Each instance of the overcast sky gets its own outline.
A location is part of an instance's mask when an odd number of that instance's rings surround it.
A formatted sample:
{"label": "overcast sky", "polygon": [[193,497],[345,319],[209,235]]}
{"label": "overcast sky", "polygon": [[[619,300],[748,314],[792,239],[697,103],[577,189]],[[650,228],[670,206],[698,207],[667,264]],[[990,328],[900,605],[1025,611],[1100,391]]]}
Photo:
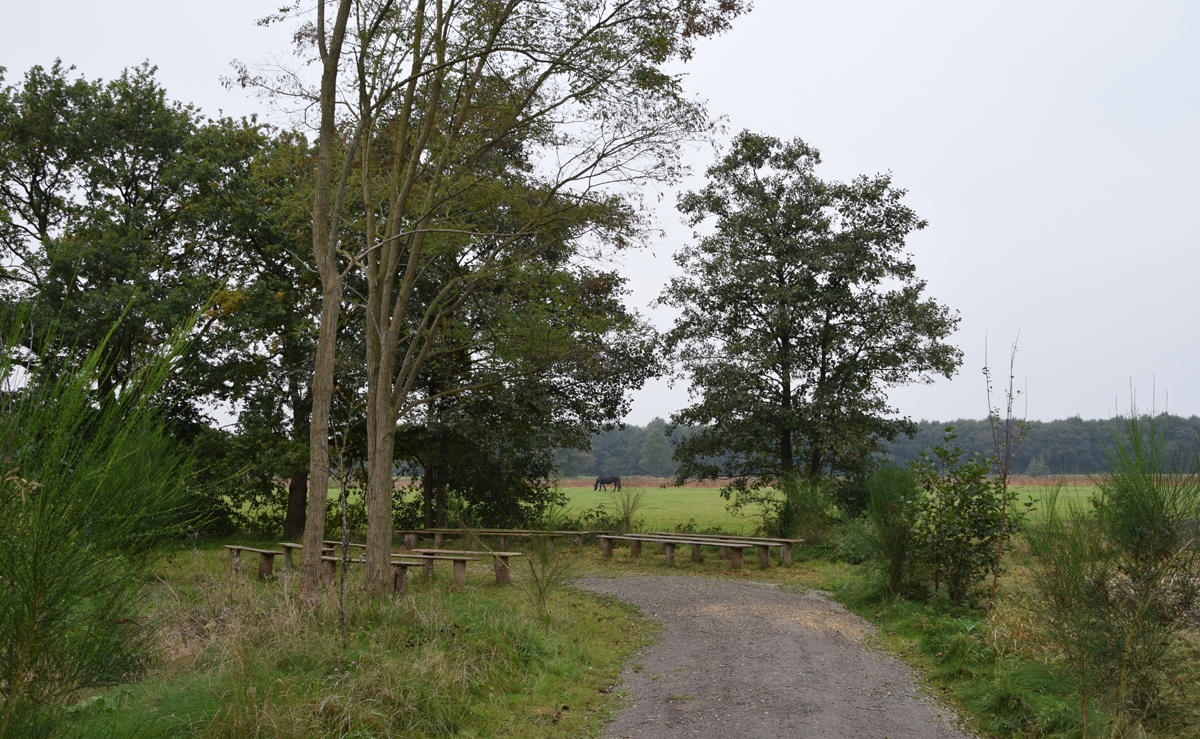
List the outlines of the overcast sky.
{"label": "overcast sky", "polygon": [[[800,137],[823,152],[823,177],[837,179],[889,171],[929,227],[909,241],[918,269],[933,297],[962,313],[955,341],[965,352],[964,366],[954,380],[894,390],[891,396],[900,413],[919,419],[981,418],[987,413],[982,374],[986,337],[994,368],[1007,364],[1007,350],[1019,332],[1018,385],[1027,386],[1029,418],[1104,417],[1128,406],[1131,384],[1147,407],[1156,388],[1158,408],[1185,415],[1199,414],[1197,208],[1200,183],[1200,4],[1193,2],[939,2],[762,0],[723,37],[702,43],[688,71],[687,87],[727,119],[729,133],[746,128],[784,138]],[[63,2],[8,3],[0,11],[0,61],[11,84],[30,66],[61,58],[90,78],[111,78],[123,68],[149,59],[171,97],[199,105],[208,115],[267,113],[259,101],[218,84],[232,60],[261,61],[288,49],[287,29],[257,27],[253,21],[281,3],[252,0]],[[623,261],[637,307],[662,329],[673,316],[649,305],[675,268],[670,254],[692,236],[673,210],[675,192],[665,192],[657,218],[667,237]],[[636,394],[630,422],[642,424],[686,405],[686,385],[668,388],[664,380]],[[694,190],[716,152],[704,148],[688,155],[697,175],[683,186]]]}

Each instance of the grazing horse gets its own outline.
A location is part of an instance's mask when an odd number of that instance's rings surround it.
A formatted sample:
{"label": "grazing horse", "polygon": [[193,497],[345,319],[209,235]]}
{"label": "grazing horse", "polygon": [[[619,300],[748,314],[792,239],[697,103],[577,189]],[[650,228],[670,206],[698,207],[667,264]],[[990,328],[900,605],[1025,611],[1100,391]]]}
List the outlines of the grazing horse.
{"label": "grazing horse", "polygon": [[614,490],[619,491],[621,490],[621,480],[619,476],[611,475],[602,475],[597,478],[594,486],[594,490],[607,490],[606,486],[610,484],[614,485]]}

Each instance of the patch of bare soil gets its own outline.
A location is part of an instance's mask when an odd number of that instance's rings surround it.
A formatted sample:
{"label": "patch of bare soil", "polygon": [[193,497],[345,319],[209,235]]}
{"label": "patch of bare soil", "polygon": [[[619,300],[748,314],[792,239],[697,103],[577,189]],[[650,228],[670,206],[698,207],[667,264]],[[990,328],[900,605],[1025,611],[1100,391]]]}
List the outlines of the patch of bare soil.
{"label": "patch of bare soil", "polygon": [[628,692],[625,706],[605,731],[613,739],[728,737],[743,739],[802,737],[806,739],[965,739],[966,735],[954,726],[953,714],[916,690],[914,671],[898,659],[867,649],[862,640],[874,627],[818,593],[794,594],[771,585],[690,577],[648,576],[606,579],[590,578],[577,581],[579,587],[635,605],[648,617],[665,623],[661,640],[639,653],[625,670],[619,690]]}

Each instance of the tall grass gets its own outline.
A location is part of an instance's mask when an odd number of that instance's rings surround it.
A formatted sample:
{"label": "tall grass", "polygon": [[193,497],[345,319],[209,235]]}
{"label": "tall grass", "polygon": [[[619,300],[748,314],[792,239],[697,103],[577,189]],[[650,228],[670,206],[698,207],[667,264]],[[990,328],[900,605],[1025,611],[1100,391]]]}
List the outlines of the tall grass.
{"label": "tall grass", "polygon": [[867,539],[874,558],[880,563],[888,592],[894,596],[902,595],[910,589],[913,564],[913,535],[909,509],[920,493],[912,471],[888,466],[874,472],[866,482],[868,527]]}
{"label": "tall grass", "polygon": [[794,475],[784,475],[780,481],[782,499],[777,502],[772,521],[768,520],[764,526],[772,535],[787,538],[803,538],[808,544],[823,542],[828,533],[831,481],[813,480]]}
{"label": "tall grass", "polygon": [[617,519],[622,534],[634,533],[640,523],[636,517],[642,505],[644,491],[636,488],[624,487],[620,490],[614,491],[610,496],[613,509],[613,516]]}
{"label": "tall grass", "polygon": [[88,734],[105,731],[113,736],[188,736],[212,739],[255,737],[379,737],[492,736],[504,728],[519,736],[545,736],[541,717],[570,705],[555,721],[563,736],[594,734],[595,710],[610,700],[606,690],[615,682],[627,652],[640,643],[639,631],[625,608],[566,590],[549,595],[556,618],[548,624],[523,607],[520,588],[495,588],[481,572],[463,588],[439,580],[410,582],[406,594],[379,599],[362,590],[361,568],[351,570],[345,597],[348,641],[340,637],[338,595],[334,588],[323,589],[314,607],[301,607],[295,572],[283,572],[277,580],[261,583],[250,574],[229,574],[228,560],[211,551],[195,550],[167,567],[154,605],[167,627],[160,631],[165,658],[145,681],[100,695],[110,706],[120,690],[128,696],[117,711],[79,714],[70,728]]}
{"label": "tall grass", "polygon": [[161,543],[179,532],[189,460],[171,444],[158,419],[156,395],[174,368],[182,342],[177,338],[146,363],[121,390],[104,396],[95,389],[104,386],[100,347],[76,365],[60,366],[21,348],[28,338],[14,328],[0,351],[0,385],[4,410],[0,417],[0,633],[0,737],[46,736],[61,717],[61,704],[78,691],[124,681],[145,667],[154,641],[155,623],[143,616],[142,601],[147,572]]}

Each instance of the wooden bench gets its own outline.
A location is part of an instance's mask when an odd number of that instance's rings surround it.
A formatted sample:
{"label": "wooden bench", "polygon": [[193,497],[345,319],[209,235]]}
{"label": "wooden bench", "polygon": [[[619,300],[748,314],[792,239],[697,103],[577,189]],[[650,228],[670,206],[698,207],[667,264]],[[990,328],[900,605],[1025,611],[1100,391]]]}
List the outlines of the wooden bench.
{"label": "wooden bench", "polygon": [[[454,583],[464,586],[466,577],[466,563],[470,561],[479,561],[478,558],[464,556],[460,557],[422,554],[399,554],[393,553],[391,561],[393,577],[393,586],[396,592],[404,592],[404,587],[407,577],[407,567],[418,564],[422,564],[427,578],[432,579],[433,573],[433,565],[436,560],[449,560],[453,562]],[[416,561],[398,561],[403,559]]]}
{"label": "wooden bench", "polygon": [[[335,548],[343,546],[341,541],[334,541],[326,540],[322,542],[324,547]],[[364,544],[354,543],[351,542],[346,545],[350,548],[359,548],[365,551],[368,546]]]}
{"label": "wooden bench", "polygon": [[701,561],[701,550],[703,546],[717,547],[724,557],[727,553],[732,569],[740,570],[744,563],[743,549],[756,548],[759,554],[760,565],[764,570],[770,567],[769,549],[773,547],[778,547],[782,545],[774,542],[742,541],[722,541],[683,536],[667,538],[636,535],[601,535],[599,537],[604,558],[611,558],[614,540],[630,541],[630,557],[640,556],[642,542],[659,544],[669,566],[674,566],[675,547],[679,545],[691,545],[693,561]]}
{"label": "wooden bench", "polygon": [[508,549],[509,538],[516,537],[527,539],[540,536],[549,536],[552,546],[554,539],[571,536],[574,547],[581,547],[583,537],[595,534],[614,532],[572,531],[557,531],[549,532],[534,530],[506,529],[424,529],[420,530],[398,530],[394,533],[404,536],[404,546],[410,549],[419,549],[419,538],[432,536],[435,548],[440,549],[444,547],[446,536],[464,536],[469,533],[480,537],[487,536],[499,538],[500,549]]}
{"label": "wooden bench", "polygon": [[259,579],[265,579],[272,576],[274,557],[285,552],[281,552],[237,545],[224,545],[230,552],[231,572],[237,572],[240,568],[240,552],[245,551],[259,554],[259,562],[258,575]]}
{"label": "wooden bench", "polygon": [[[321,576],[322,582],[328,586],[336,584],[336,565],[343,561],[340,557],[330,556],[321,556]],[[360,564],[365,563],[363,559],[351,559],[344,560],[349,564]]]}
{"label": "wooden bench", "polygon": [[769,537],[751,537],[731,535],[691,534],[683,534],[668,532],[653,532],[640,535],[642,536],[674,538],[673,537],[685,536],[723,541],[775,542],[781,544],[781,559],[784,565],[791,566],[793,562],[792,549],[794,545],[804,543],[805,539],[792,539]]}
{"label": "wooden bench", "polygon": [[[294,569],[294,562],[293,551],[304,548],[302,544],[286,542],[282,542],[278,544],[283,549],[284,559],[284,569]],[[335,550],[333,547],[322,547],[321,552],[323,556],[332,555]]]}
{"label": "wooden bench", "polygon": [[[454,554],[473,556],[490,556],[494,558],[494,570],[497,585],[504,586],[510,584],[510,571],[508,561],[511,557],[523,556],[522,552],[490,551],[453,551]],[[451,553],[450,550],[430,549],[416,549],[411,551],[418,554]],[[407,556],[402,554],[395,554],[392,556]]]}

